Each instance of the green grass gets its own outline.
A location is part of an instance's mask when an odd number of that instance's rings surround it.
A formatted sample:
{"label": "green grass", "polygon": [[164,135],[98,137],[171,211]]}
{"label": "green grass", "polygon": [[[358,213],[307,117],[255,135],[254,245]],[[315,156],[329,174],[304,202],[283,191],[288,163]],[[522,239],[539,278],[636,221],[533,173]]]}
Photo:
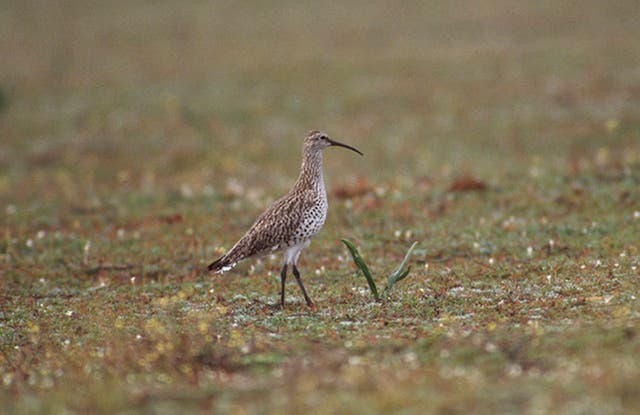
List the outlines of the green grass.
{"label": "green grass", "polygon": [[418,242],[414,242],[408,250],[399,266],[388,277],[382,292],[382,296],[380,295],[374,278],[366,263],[355,246],[350,241],[343,239],[342,241],[349,251],[353,259],[354,263],[361,271],[367,282],[373,297],[377,301],[382,301],[388,298],[390,292],[395,284],[407,277],[411,270],[411,265],[407,266],[407,265]]}
{"label": "green grass", "polygon": [[[28,1],[0,4],[0,325],[0,408],[8,413],[377,413],[578,414],[635,413],[640,406],[640,192],[640,29],[637,2],[486,2],[349,2],[338,5],[284,1],[277,4],[208,2],[66,2],[64,7]],[[301,257],[301,274],[318,310],[308,310],[294,282],[287,286],[288,308],[277,311],[280,257],[248,261],[224,276],[208,275],[201,270],[234,243],[261,210],[287,190],[298,172],[302,136],[312,128],[364,150],[365,159],[331,148],[324,154],[330,209],[327,225]],[[392,289],[388,301],[377,303],[340,239],[354,241],[377,276],[393,273],[413,241],[419,242],[410,260],[411,275]]]}

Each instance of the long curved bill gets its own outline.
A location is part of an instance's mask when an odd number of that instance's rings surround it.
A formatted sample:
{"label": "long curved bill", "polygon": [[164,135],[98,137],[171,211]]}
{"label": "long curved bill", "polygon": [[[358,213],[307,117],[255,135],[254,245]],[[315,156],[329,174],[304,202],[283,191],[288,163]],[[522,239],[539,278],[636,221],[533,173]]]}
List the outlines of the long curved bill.
{"label": "long curved bill", "polygon": [[346,148],[355,152],[361,155],[362,157],[364,154],[362,152],[355,148],[346,144],[342,143],[339,142],[332,139],[328,139],[332,146],[337,146],[341,147]]}

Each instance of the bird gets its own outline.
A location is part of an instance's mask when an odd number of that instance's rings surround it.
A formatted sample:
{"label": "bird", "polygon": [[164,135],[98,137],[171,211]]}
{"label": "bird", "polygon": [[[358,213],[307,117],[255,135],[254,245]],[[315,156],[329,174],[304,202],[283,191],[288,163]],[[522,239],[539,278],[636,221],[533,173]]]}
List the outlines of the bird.
{"label": "bird", "polygon": [[345,148],[364,156],[362,152],[354,147],[332,139],[325,133],[312,129],[303,141],[302,161],[299,176],[288,193],[276,201],[258,217],[246,233],[222,256],[208,266],[208,271],[221,274],[235,267],[238,262],[245,259],[279,251],[283,252],[284,264],[280,273],[281,285],[279,306],[284,309],[285,305],[285,285],[288,267],[292,266],[292,272],[301,290],[308,308],[316,308],[304,287],[297,264],[301,251],[309,245],[312,237],[318,233],[324,224],[328,209],[327,193],[323,173],[323,151],[327,148],[333,146]]}

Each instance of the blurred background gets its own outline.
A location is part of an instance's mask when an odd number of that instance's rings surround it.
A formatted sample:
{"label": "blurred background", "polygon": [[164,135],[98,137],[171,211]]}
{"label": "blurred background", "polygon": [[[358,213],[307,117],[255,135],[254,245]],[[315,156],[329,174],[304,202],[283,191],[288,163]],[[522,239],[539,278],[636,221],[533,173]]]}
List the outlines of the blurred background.
{"label": "blurred background", "polygon": [[524,176],[579,170],[587,165],[626,166],[637,164],[640,115],[640,12],[637,1],[402,1],[354,1],[334,3],[298,1],[259,2],[211,1],[24,1],[0,1],[0,200],[5,205],[33,201],[71,204],[124,192],[213,194],[234,188],[235,181],[278,194],[286,190],[297,173],[301,141],[308,130],[317,129],[362,149],[367,157],[362,160],[335,151],[326,159],[329,184],[351,182],[364,175],[371,181],[443,180],[466,173],[494,183],[509,175]]}
{"label": "blurred background", "polygon": [[[640,406],[639,324],[640,260],[640,6],[639,0],[438,0],[408,1],[0,0],[0,408],[8,413],[183,413],[187,407],[209,413],[379,413],[397,412],[567,414],[637,413]],[[308,313],[294,284],[287,289],[287,311],[275,311],[281,261],[276,255],[244,262],[223,278],[200,271],[229,248],[268,204],[288,190],[298,174],[302,140],[314,128],[364,151],[365,158],[340,149],[327,149],[324,160],[330,207],[326,226],[302,256],[300,270],[319,312]],[[410,261],[413,271],[385,303],[374,303],[341,242],[344,237],[357,245],[380,283],[400,262],[413,241],[420,242]]]}

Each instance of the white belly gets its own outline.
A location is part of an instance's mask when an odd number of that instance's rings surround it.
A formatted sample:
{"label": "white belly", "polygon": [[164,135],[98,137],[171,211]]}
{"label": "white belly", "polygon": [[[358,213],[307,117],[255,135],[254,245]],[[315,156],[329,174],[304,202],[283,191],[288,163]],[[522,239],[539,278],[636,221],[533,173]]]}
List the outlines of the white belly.
{"label": "white belly", "polygon": [[318,233],[324,224],[326,219],[328,208],[327,196],[324,184],[324,180],[320,180],[315,193],[316,197],[313,203],[303,212],[301,221],[288,243],[284,255],[286,264],[296,264],[301,251],[310,244],[310,240],[314,235]]}
{"label": "white belly", "polygon": [[307,239],[298,243],[287,248],[284,253],[285,264],[297,264],[298,259],[302,250],[310,244],[310,239]]}
{"label": "white belly", "polygon": [[310,208],[303,213],[302,221],[296,230],[285,251],[284,255],[286,264],[296,264],[301,251],[310,244],[311,239],[322,227],[325,221],[327,213],[327,202],[325,197],[320,200]]}

